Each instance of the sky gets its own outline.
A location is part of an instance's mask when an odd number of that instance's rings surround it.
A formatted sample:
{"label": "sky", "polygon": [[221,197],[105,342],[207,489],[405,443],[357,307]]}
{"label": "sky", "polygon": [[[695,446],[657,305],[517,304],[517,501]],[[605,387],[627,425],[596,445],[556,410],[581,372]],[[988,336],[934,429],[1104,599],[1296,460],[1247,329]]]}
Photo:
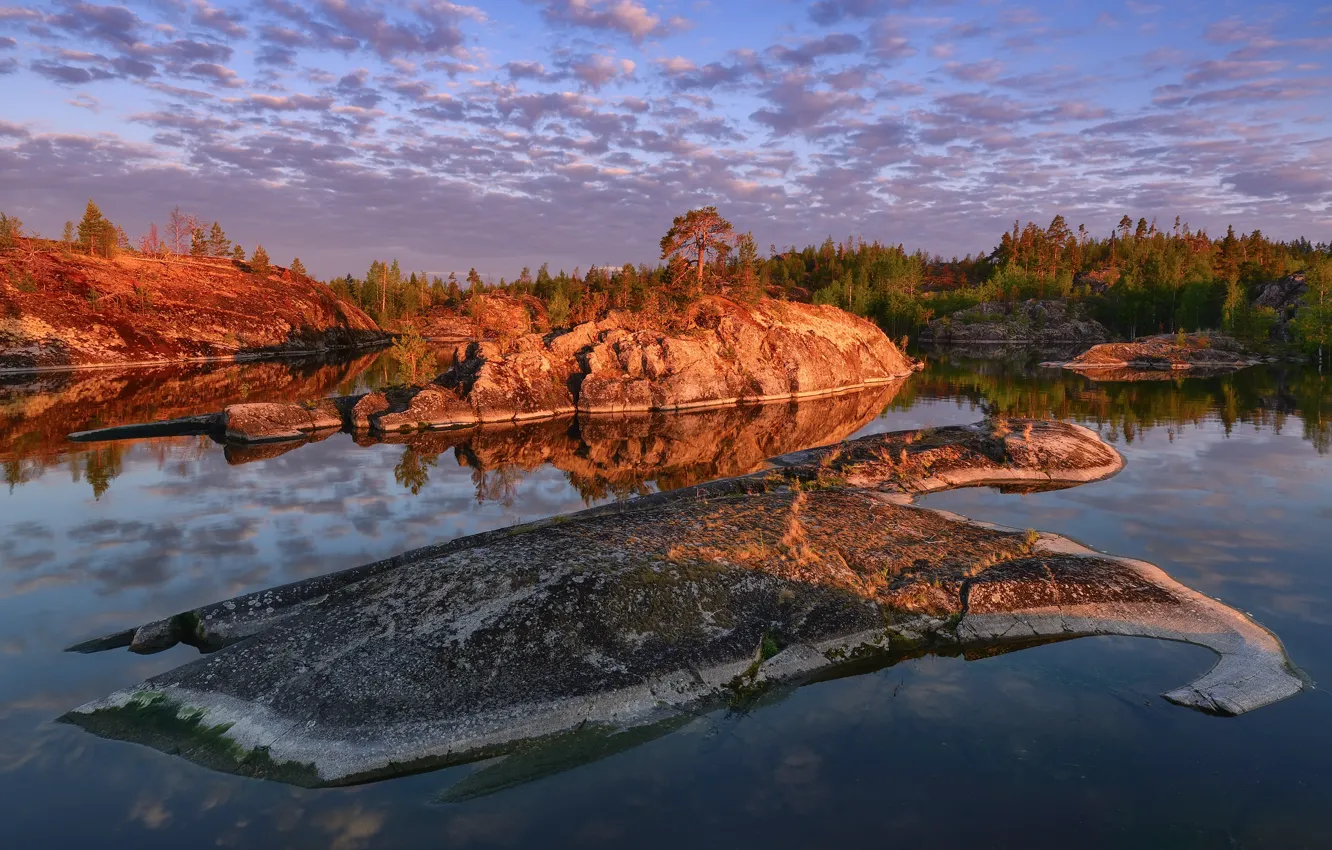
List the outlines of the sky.
{"label": "sky", "polygon": [[134,239],[176,205],[222,227],[248,249],[261,242],[278,264],[298,255],[315,276],[362,274],[373,257],[398,257],[406,268],[441,275],[474,267],[493,280],[548,261],[553,269],[654,261],[671,218],[709,204],[766,247],[864,237],[949,256],[989,251],[1016,219],[1047,225],[1056,213],[1103,235],[1125,214],[1222,233],[1228,224],[1282,238],[1332,239],[1332,5],[1319,2],[1072,0],[1058,2],[855,0],[525,0],[362,2],[358,0],[153,0],[117,5],[58,0],[0,7],[0,209],[49,237],[80,216],[89,196]]}

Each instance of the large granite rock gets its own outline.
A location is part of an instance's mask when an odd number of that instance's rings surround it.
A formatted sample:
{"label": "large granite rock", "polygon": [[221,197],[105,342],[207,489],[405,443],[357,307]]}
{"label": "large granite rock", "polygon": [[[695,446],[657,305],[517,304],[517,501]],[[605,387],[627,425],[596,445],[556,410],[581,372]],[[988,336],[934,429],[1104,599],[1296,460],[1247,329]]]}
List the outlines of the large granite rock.
{"label": "large granite rock", "polygon": [[505,401],[514,400],[515,416],[566,407],[590,413],[668,410],[798,397],[852,389],[909,376],[916,364],[899,351],[874,324],[833,308],[766,300],[752,307],[713,297],[696,306],[687,327],[670,330],[638,328],[637,317],[617,313],[602,322],[585,324],[549,339],[526,338],[509,352],[492,354],[478,347],[444,376],[477,399],[478,412],[506,412]]}
{"label": "large granite rock", "polygon": [[776,458],[765,471],[444,543],[366,566],[228,600],[75,647],[82,652],[127,645],[149,652],[183,641],[210,652],[206,657],[79,708],[62,718],[100,735],[143,743],[217,769],[311,786],[355,783],[457,763],[513,756],[468,776],[449,796],[457,799],[503,785],[670,730],[712,706],[744,707],[773,689],[887,665],[930,651],[964,652],[969,657],[1086,635],[1123,634],[1189,642],[1210,648],[1220,657],[1213,669],[1165,698],[1209,712],[1234,715],[1291,696],[1305,686],[1275,637],[1241,613],[1183,586],[1150,564],[1093,552],[1058,536],[998,528],[908,504],[913,494],[968,484],[1067,486],[1114,474],[1123,460],[1091,431],[1069,424],[1013,421],[873,436]]}
{"label": "large granite rock", "polygon": [[1110,338],[1107,329],[1086,315],[1083,304],[1051,300],[1029,300],[1021,302],[987,302],[930,322],[921,332],[921,342],[965,345],[992,344],[1027,344],[1050,346],[1075,344],[1088,345],[1103,342]]}

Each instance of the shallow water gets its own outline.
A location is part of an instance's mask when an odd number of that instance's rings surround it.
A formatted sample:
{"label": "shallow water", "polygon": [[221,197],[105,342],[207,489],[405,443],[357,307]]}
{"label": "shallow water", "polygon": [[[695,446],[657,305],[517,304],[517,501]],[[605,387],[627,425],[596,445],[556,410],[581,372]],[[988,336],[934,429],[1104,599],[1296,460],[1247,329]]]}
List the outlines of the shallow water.
{"label": "shallow water", "polygon": [[1304,370],[1272,366],[1222,378],[1105,384],[1016,362],[937,359],[901,386],[811,402],[647,419],[628,426],[576,420],[414,437],[396,444],[358,445],[345,433],[299,447],[229,450],[198,437],[75,446],[62,435],[84,428],[212,411],[231,401],[297,399],[376,386],[394,378],[382,357],[335,365],[286,363],[5,378],[0,387],[0,455],[8,488],[0,490],[0,797],[6,800],[6,845],[325,847],[432,846],[824,846],[847,840],[908,844],[1052,847],[1324,847],[1332,830],[1322,812],[1332,793],[1332,701],[1319,689],[1238,718],[1210,717],[1170,705],[1158,696],[1210,667],[1211,654],[1198,647],[1127,638],[1080,639],[978,660],[932,656],[783,693],[742,713],[711,712],[640,745],[517,785],[470,765],[347,789],[312,791],[219,774],[143,747],[99,739],[53,720],[71,708],[198,657],[186,646],[146,658],[121,651],[85,656],[60,652],[78,640],[252,590],[377,559],[420,545],[650,491],[747,471],[767,456],[872,431],[976,421],[986,413],[1064,418],[1094,427],[1124,453],[1128,466],[1113,479],[1067,490],[1020,495],[975,488],[930,496],[923,503],[1006,525],[1060,532],[1098,549],[1153,561],[1181,582],[1253,615],[1283,639],[1292,658],[1317,683],[1332,674],[1332,382]]}

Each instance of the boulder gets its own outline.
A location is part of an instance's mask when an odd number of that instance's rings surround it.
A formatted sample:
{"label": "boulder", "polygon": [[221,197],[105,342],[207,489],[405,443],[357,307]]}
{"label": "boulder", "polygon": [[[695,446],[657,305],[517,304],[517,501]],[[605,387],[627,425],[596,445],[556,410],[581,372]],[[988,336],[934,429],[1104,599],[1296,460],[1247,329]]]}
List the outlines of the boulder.
{"label": "boulder", "polygon": [[469,403],[460,398],[454,390],[430,384],[411,397],[404,410],[383,412],[373,416],[371,423],[373,429],[380,432],[449,428],[473,424],[479,421],[475,410]]}
{"label": "boulder", "polygon": [[571,371],[557,366],[545,351],[520,350],[507,356],[488,359],[476,365],[475,377],[471,379],[467,399],[479,421],[492,422],[538,418],[573,413],[576,407],[570,387]]}
{"label": "boulder", "polygon": [[352,406],[350,419],[353,429],[359,431],[367,431],[372,427],[373,418],[390,410],[390,404],[387,395],[382,391],[367,394],[356,399]]}
{"label": "boulder", "polygon": [[311,417],[314,430],[320,431],[325,430],[334,430],[342,428],[345,420],[344,413],[336,399],[325,398],[306,405]]}
{"label": "boulder", "polygon": [[341,427],[341,419],[330,420],[325,410],[314,411],[298,404],[262,403],[229,405],[224,412],[226,438],[242,442],[259,442],[302,439],[308,434],[321,429]]}

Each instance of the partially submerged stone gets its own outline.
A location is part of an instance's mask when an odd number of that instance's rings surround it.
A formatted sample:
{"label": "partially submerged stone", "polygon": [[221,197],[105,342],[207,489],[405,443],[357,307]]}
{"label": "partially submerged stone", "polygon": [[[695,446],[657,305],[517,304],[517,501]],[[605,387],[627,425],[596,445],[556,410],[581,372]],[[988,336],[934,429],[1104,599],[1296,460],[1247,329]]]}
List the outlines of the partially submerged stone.
{"label": "partially submerged stone", "polygon": [[370,427],[377,431],[386,433],[448,428],[476,424],[478,420],[472,406],[461,399],[454,390],[430,384],[423,388],[407,401],[402,410],[394,411],[391,407],[385,409],[372,419],[367,420]]}
{"label": "partially submerged stone", "polygon": [[[1304,686],[1274,635],[1231,608],[1184,587],[1150,564],[1094,553],[1060,537],[999,528],[907,504],[912,494],[972,483],[1070,485],[1114,474],[1123,464],[1118,454],[1086,428],[1058,423],[1015,421],[874,436],[777,458],[764,471],[439,544],[378,563],[228,600],[77,647],[86,651],[126,645],[154,651],[181,640],[213,654],[73,711],[64,718],[100,735],[137,741],[215,768],[306,785],[348,784],[540,747],[562,751],[561,764],[650,738],[710,706],[743,703],[773,686],[792,686],[865,663],[888,664],[925,651],[980,652],[1088,635],[1121,634],[1184,641],[1212,648],[1221,661],[1200,679],[1165,696],[1174,702],[1221,714],[1238,714],[1297,693]],[[519,770],[495,781],[503,786],[528,775]]]}
{"label": "partially submerged stone", "polygon": [[228,406],[223,413],[226,438],[242,442],[259,442],[303,439],[312,432],[340,428],[341,420],[335,409],[325,405],[306,405],[273,403],[248,403]]}

